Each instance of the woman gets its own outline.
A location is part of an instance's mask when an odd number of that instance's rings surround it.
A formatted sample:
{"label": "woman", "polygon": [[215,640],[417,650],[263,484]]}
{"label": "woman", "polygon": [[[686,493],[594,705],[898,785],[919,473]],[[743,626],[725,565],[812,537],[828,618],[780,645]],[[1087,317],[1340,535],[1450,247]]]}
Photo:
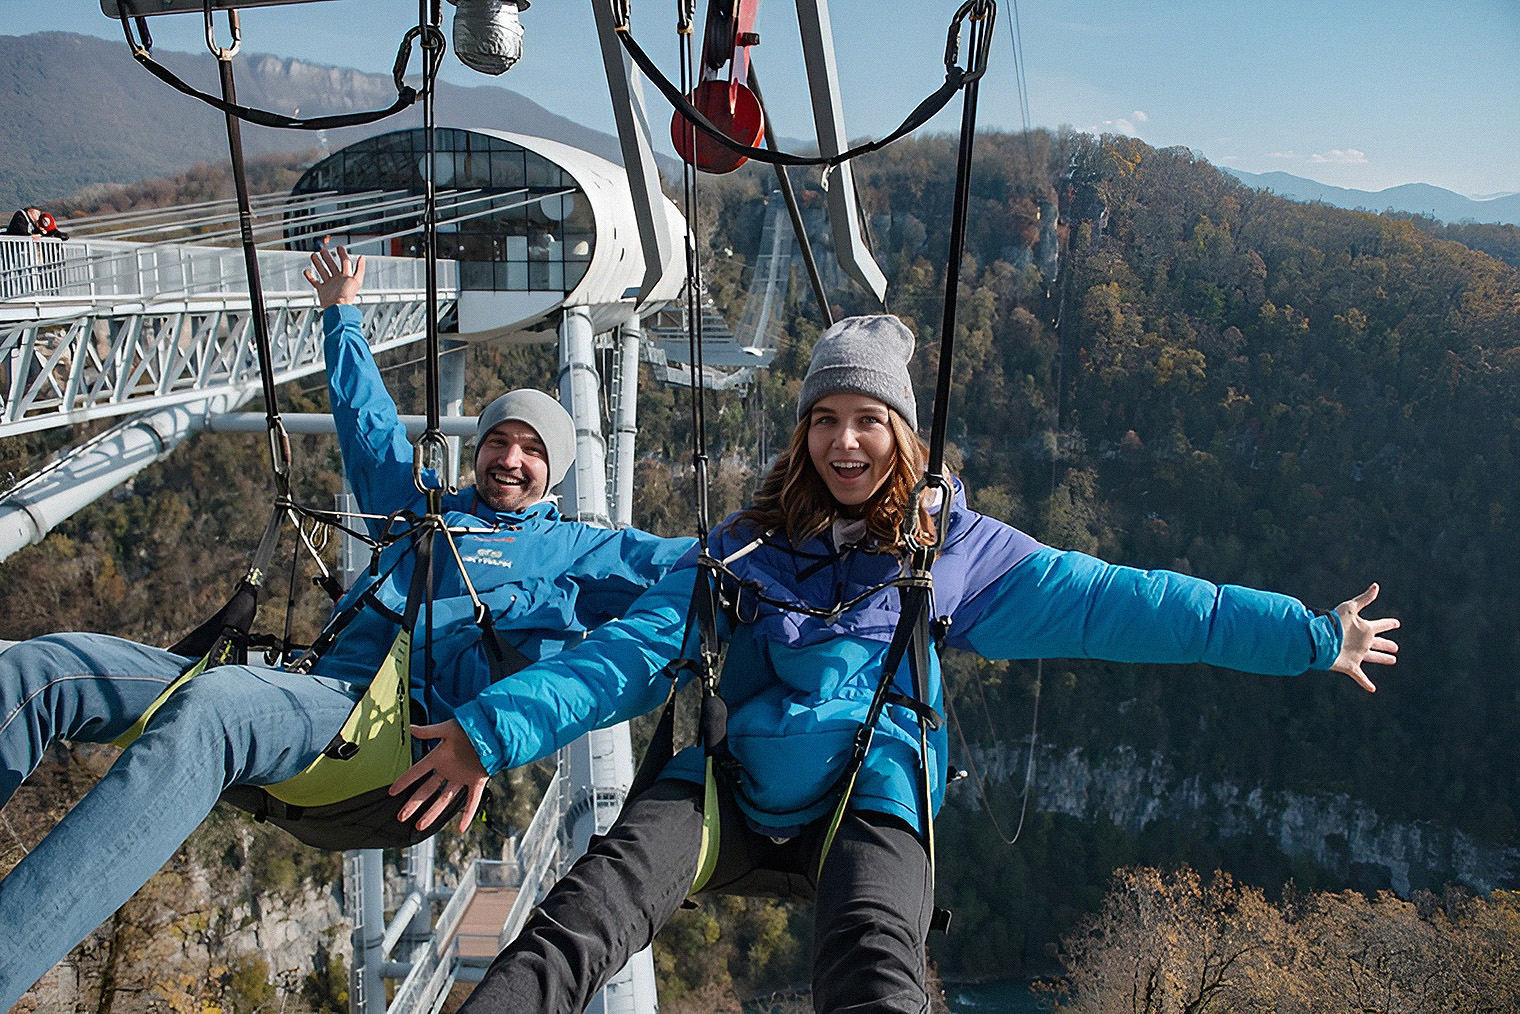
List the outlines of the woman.
{"label": "woman", "polygon": [[[720,691],[728,710],[726,748],[714,752],[721,846],[715,869],[702,862],[705,759],[696,747],[678,754],[651,788],[628,800],[618,822],[557,885],[467,1002],[464,1014],[503,1010],[580,1011],[608,977],[649,941],[691,890],[768,890],[815,897],[812,998],[817,1011],[927,1011],[923,946],[932,910],[932,871],[924,841],[942,799],[946,767],[943,729],[921,736],[908,665],[904,664],[831,840],[839,778],[870,704],[899,615],[899,590],[886,584],[903,572],[902,522],[925,459],[907,367],[914,336],[893,316],[841,320],[821,336],[799,396],[797,429],[749,508],[717,528],[709,555],[725,562],[723,632],[728,645]],[[1287,596],[1213,584],[1181,575],[1115,567],[1081,554],[1055,550],[996,520],[971,512],[957,484],[951,504],[920,504],[913,522],[924,539],[944,526],[944,544],[933,569],[933,607],[949,644],[992,658],[1086,657],[1135,662],[1206,662],[1267,675],[1339,670],[1373,691],[1361,663],[1393,663],[1395,620],[1360,617],[1377,588],[1319,615]],[[696,560],[689,557],[618,620],[593,632],[583,645],[501,681],[445,724],[416,729],[441,744],[392,787],[420,798],[442,789],[425,822],[461,790],[477,796],[488,772],[531,761],[584,733],[656,707],[669,687],[662,668],[682,654]],[[939,669],[931,653],[923,699],[936,712],[942,707]]]}

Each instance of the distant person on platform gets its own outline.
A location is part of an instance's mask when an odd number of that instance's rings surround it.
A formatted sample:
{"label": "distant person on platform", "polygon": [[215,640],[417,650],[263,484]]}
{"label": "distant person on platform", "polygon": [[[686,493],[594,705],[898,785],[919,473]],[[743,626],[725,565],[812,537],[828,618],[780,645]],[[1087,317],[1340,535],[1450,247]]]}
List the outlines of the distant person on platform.
{"label": "distant person on platform", "polygon": [[67,241],[69,235],[58,229],[54,216],[34,206],[28,206],[14,213],[6,230],[6,235],[37,236]]}

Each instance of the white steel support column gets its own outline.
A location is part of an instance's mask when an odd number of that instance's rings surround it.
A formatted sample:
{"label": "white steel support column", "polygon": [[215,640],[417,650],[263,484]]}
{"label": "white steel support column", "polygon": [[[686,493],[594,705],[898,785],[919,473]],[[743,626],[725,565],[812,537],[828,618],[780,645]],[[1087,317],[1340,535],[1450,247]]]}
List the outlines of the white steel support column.
{"label": "white steel support column", "polygon": [[596,2],[592,6],[619,139],[644,262],[644,273],[637,290],[637,298],[641,303],[659,284],[677,242],[664,211],[664,197],[650,139],[650,132],[642,92],[642,77],[618,40],[612,3]]}
{"label": "white steel support column", "polygon": [[[345,851],[343,867],[345,908],[353,926],[351,936],[352,958],[350,964],[350,1014],[385,1014],[386,994],[382,970],[385,959],[383,944],[385,929],[383,886],[383,851],[378,849]],[[345,534],[340,544],[339,575],[345,587],[349,587],[368,562],[369,556],[363,543],[353,536]],[[335,509],[340,513],[357,512],[357,502],[345,482],[343,492],[336,497]]]}
{"label": "white steel support column", "polygon": [[[560,329],[560,396],[575,421],[577,440],[577,461],[561,492],[567,514],[574,505],[574,514],[587,523],[610,525],[607,498],[605,441],[601,431],[599,407],[599,378],[595,369],[593,325],[584,307],[565,310]],[[566,830],[572,841],[570,860],[584,852],[591,834],[605,831],[617,817],[633,777],[632,746],[627,722],[614,727],[592,732],[563,751],[568,769],[567,791],[571,801]],[[655,1014],[658,1008],[651,950],[647,948],[632,957],[589,1004],[587,1014]]]}
{"label": "white steel support column", "polygon": [[68,451],[50,466],[24,480],[0,499],[0,561],[27,545],[39,543],[55,525],[77,512],[168,453],[195,430],[209,412],[225,410],[225,400],[218,399],[167,408],[126,421]]}
{"label": "white steel support column", "polygon": [[[457,417],[463,414],[466,370],[469,353],[469,344],[460,341],[444,338],[441,343],[440,371],[439,378],[442,417]],[[449,473],[445,480],[449,486],[458,488],[462,468],[461,455],[461,439],[457,436],[448,436],[446,440],[448,448],[447,460]],[[473,458],[469,465],[473,468]]]}
{"label": "white steel support column", "polygon": [[607,508],[606,475],[606,444],[601,428],[599,401],[600,379],[595,366],[593,327],[589,312],[585,307],[571,307],[564,311],[560,325],[560,366],[559,379],[560,399],[572,416],[576,434],[576,461],[562,487],[561,509],[564,514],[587,523],[610,526]]}
{"label": "white steel support column", "polygon": [[345,876],[352,880],[346,892],[354,925],[352,937],[353,961],[350,978],[350,1014],[384,1014],[386,1007],[386,992],[382,973],[385,957],[383,944],[385,932],[383,879],[383,851],[376,849],[345,852]]}
{"label": "white steel support column", "polygon": [[432,900],[434,885],[434,862],[435,854],[434,839],[428,838],[406,849],[406,869],[407,897],[420,899],[418,906],[409,919],[400,937],[401,947],[400,960],[409,963],[415,960],[414,954],[417,949],[427,944],[432,934]]}
{"label": "white steel support column", "polygon": [[634,482],[639,354],[643,335],[639,322],[633,321],[619,326],[617,346],[614,351],[618,368],[612,393],[614,417],[612,445],[612,481],[611,512],[614,525],[624,527],[632,525],[632,506]]}
{"label": "white steel support column", "polygon": [[[830,16],[827,3],[816,0],[795,0],[820,153],[835,156],[848,148],[848,137],[843,119]],[[863,240],[851,164],[846,162],[837,167],[827,190],[827,199],[836,255],[842,270],[880,302],[884,299],[887,280]]]}

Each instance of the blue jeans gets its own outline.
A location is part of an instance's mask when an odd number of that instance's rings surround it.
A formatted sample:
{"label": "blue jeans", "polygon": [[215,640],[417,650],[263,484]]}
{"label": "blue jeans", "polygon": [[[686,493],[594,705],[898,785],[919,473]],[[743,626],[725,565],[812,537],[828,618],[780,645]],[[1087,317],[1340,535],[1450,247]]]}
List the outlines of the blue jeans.
{"label": "blue jeans", "polygon": [[[226,666],[204,672],[175,692],[101,780],[0,883],[0,1011],[7,1010],[35,982],[160,869],[211,810],[224,789],[233,784],[271,785],[299,773],[329,744],[363,690],[362,686],[259,666]],[[190,661],[167,651],[108,636],[76,633],[38,638],[0,650],[0,805],[12,794],[54,740],[109,742],[123,733]]]}

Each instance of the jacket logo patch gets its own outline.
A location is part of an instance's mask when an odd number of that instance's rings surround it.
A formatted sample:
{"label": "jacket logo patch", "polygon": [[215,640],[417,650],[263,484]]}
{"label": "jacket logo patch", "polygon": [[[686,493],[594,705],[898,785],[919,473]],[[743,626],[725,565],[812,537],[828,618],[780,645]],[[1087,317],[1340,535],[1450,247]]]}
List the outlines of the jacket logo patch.
{"label": "jacket logo patch", "polygon": [[468,562],[507,568],[512,568],[512,561],[506,559],[501,551],[483,548],[462,557]]}

